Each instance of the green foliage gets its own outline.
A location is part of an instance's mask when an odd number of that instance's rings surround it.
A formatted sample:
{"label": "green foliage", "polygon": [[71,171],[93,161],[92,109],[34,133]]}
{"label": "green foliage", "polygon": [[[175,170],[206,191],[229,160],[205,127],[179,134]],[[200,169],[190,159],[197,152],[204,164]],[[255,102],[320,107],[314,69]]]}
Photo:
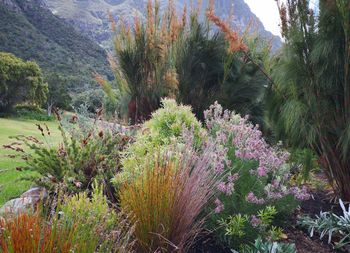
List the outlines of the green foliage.
{"label": "green foliage", "polygon": [[119,92],[115,89],[109,90],[109,94],[106,94],[104,90],[100,89],[91,89],[74,95],[72,103],[72,107],[76,110],[79,110],[80,107],[86,107],[87,111],[93,116],[98,110],[103,108],[105,112],[106,116],[113,116],[120,111],[120,104],[116,98],[119,98]]}
{"label": "green foliage", "polygon": [[295,175],[296,183],[300,185],[306,182],[311,182],[312,180],[312,176],[313,172],[315,172],[319,171],[319,166],[317,162],[317,157],[311,149],[294,149],[292,150],[291,151],[290,162],[292,167],[292,171]]}
{"label": "green foliage", "polygon": [[52,115],[51,114],[53,107],[57,107],[64,110],[69,110],[71,107],[71,100],[72,100],[69,94],[68,87],[68,80],[65,78],[61,76],[56,73],[51,73],[53,74],[49,74],[46,78],[46,82],[48,83],[49,91],[47,101],[47,111],[48,115]]}
{"label": "green foliage", "polygon": [[103,102],[105,95],[102,89],[91,89],[75,95],[73,98],[72,104],[73,108],[77,109],[83,105],[87,108],[87,109],[92,115],[96,113],[103,106]]}
{"label": "green foliage", "polygon": [[322,212],[314,218],[307,216],[301,217],[299,224],[307,229],[312,238],[317,232],[321,240],[327,236],[328,244],[334,243],[336,248],[339,249],[346,246],[350,244],[350,205],[347,211],[342,200],[339,200],[343,213],[343,215],[337,215],[331,212]]}
{"label": "green foliage", "polygon": [[211,27],[205,23],[198,23],[198,21],[193,21],[190,26],[188,35],[183,38],[178,49],[177,62],[176,66],[178,75],[179,85],[178,100],[185,104],[191,105],[195,114],[201,119],[203,118],[203,111],[216,101],[220,101],[223,106],[228,109],[233,110],[243,115],[251,115],[251,120],[263,126],[262,114],[262,100],[265,88],[268,81],[256,64],[263,65],[263,51],[266,47],[261,39],[255,37],[254,42],[249,43],[251,56],[256,62],[246,59],[242,53],[237,52],[233,54],[227,52],[227,42],[223,34],[216,32],[213,34]]}
{"label": "green foliage", "polygon": [[[119,221],[122,217],[116,214],[114,210],[110,209],[102,187],[95,182],[93,185],[92,190],[91,199],[87,197],[86,191],[70,197],[65,198],[63,206],[59,206],[61,218],[60,221],[66,226],[70,226],[74,225],[76,230],[76,237],[78,241],[86,242],[84,243],[85,250],[92,250],[100,248],[98,252],[114,252],[119,249],[122,253],[122,248],[117,249],[113,248],[118,244],[123,244],[126,248],[128,243],[131,243],[131,237],[130,233],[132,229],[131,225],[128,231],[122,231],[122,220],[119,225]],[[110,240],[117,239],[112,236],[113,230],[120,232],[118,240],[114,242]],[[125,238],[121,237],[125,234]],[[109,237],[109,241],[105,239]]]}
{"label": "green foliage", "polygon": [[122,172],[117,174],[114,181],[117,185],[121,184],[135,176],[142,171],[145,165],[153,160],[160,153],[165,152],[168,147],[172,144],[180,144],[185,142],[181,138],[182,132],[184,128],[193,129],[195,136],[195,143],[199,144],[200,140],[200,135],[203,130],[200,123],[193,114],[189,106],[178,105],[174,100],[168,99],[163,99],[162,102],[163,107],[154,112],[151,119],[143,124],[142,128],[138,132],[135,137],[135,142],[128,146],[124,153],[124,156],[122,160],[123,170]]}
{"label": "green foliage", "polygon": [[43,81],[43,77],[39,66],[33,62],[26,62],[8,53],[0,53],[0,112],[9,112],[15,104],[25,102],[40,106],[46,99],[48,89],[47,85]]}
{"label": "green foliage", "polygon": [[53,121],[54,119],[54,117],[47,114],[47,112],[41,109],[37,106],[33,105],[19,104],[21,105],[16,105],[14,109],[13,115],[19,118],[24,119],[34,120],[43,121]]}
{"label": "green foliage", "polygon": [[[108,129],[101,129],[96,123],[92,123],[91,128],[86,128],[77,123],[78,117],[74,115],[70,122],[71,127],[70,132],[66,131],[61,123],[59,127],[64,142],[58,146],[50,146],[46,140],[46,145],[34,138],[28,138],[20,136],[16,138],[23,141],[34,153],[28,153],[26,161],[25,169],[37,172],[41,175],[40,179],[36,180],[38,184],[46,186],[52,189],[58,186],[68,193],[80,192],[91,188],[92,183],[95,179],[100,184],[104,186],[105,193],[111,202],[116,202],[115,190],[110,181],[120,168],[120,152],[127,143],[128,138],[118,133],[114,134]],[[44,137],[49,139],[50,130],[44,126],[37,125]]]}
{"label": "green foliage", "polygon": [[269,93],[266,100],[267,106],[267,115],[276,137],[292,147],[305,148],[311,148],[318,157],[321,164],[337,192],[343,200],[350,200],[350,172],[349,168],[350,136],[349,128],[350,124],[350,55],[348,50],[350,45],[349,8],[349,0],[319,1],[318,8],[319,15],[317,19],[309,7],[309,1],[299,0],[288,1],[287,6],[282,6],[282,21],[283,34],[286,43],[282,52],[277,58],[272,73],[274,84],[269,87]]}
{"label": "green foliage", "polygon": [[112,75],[110,71],[105,51],[97,44],[85,36],[81,35],[71,26],[59,18],[52,14],[50,10],[40,7],[38,3],[34,1],[29,2],[21,1],[15,1],[21,10],[18,12],[11,11],[6,5],[0,3],[0,51],[4,51],[12,53],[26,60],[34,60],[39,64],[43,71],[47,76],[51,73],[57,73],[67,79],[70,89],[80,89],[93,82],[93,77],[92,73],[95,72],[111,77]]}
{"label": "green foliage", "polygon": [[240,238],[244,236],[245,236],[245,234],[244,229],[247,224],[248,220],[249,222],[249,217],[246,215],[242,216],[241,214],[236,214],[238,215],[230,216],[229,216],[227,220],[222,219],[218,221],[220,225],[225,227],[225,235],[230,236],[237,236]]}
{"label": "green foliage", "polygon": [[242,249],[241,253],[298,253],[294,244],[281,243],[277,242],[265,242],[259,237],[252,246],[246,246]]}

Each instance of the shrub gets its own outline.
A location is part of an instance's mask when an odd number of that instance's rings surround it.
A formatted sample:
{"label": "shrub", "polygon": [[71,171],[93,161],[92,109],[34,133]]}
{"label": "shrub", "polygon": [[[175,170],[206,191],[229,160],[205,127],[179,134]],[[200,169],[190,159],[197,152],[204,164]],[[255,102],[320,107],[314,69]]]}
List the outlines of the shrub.
{"label": "shrub", "polygon": [[47,121],[54,120],[54,117],[50,116],[48,116],[47,112],[41,109],[37,106],[22,104],[20,105],[16,105],[14,109],[14,116],[19,117],[25,119],[35,120],[42,121]]}
{"label": "shrub", "polygon": [[142,252],[170,252],[174,251],[179,252],[185,252],[193,242],[197,235],[201,230],[204,220],[199,217],[204,207],[211,199],[215,191],[216,179],[215,173],[210,169],[208,152],[203,152],[203,156],[197,157],[194,152],[190,152],[191,147],[185,147],[177,163],[169,156],[164,156],[160,157],[153,167],[148,167],[151,163],[148,164],[139,177],[139,174],[133,182],[127,182],[123,188],[120,196],[122,208],[131,214],[132,221],[136,223],[135,235],[139,243],[139,250]]}
{"label": "shrub", "polygon": [[[215,213],[211,217],[208,223],[208,227],[215,231],[215,235],[219,241],[225,245],[233,248],[246,243],[252,242],[257,238],[259,234],[264,235],[269,232],[278,232],[276,227],[271,231],[272,225],[276,225],[277,217],[290,213],[296,207],[296,203],[295,199],[303,199],[309,196],[306,192],[306,189],[301,189],[289,186],[289,177],[290,179],[289,167],[286,163],[288,158],[288,153],[283,151],[278,147],[272,147],[268,145],[262,137],[262,133],[254,126],[248,122],[247,118],[242,118],[238,115],[229,111],[224,112],[221,106],[217,103],[212,106],[204,113],[209,133],[209,141],[215,141],[220,148],[213,155],[217,159],[214,168],[225,177],[218,185],[218,193],[214,208]],[[242,228],[239,230],[244,230],[244,238],[240,233],[234,234],[226,234],[227,226],[220,226],[220,220],[222,225],[224,221],[229,222],[230,215],[234,218],[240,215],[250,221],[241,223]],[[263,226],[262,215],[258,215],[269,206],[273,206],[275,211],[268,223],[268,229]]]}
{"label": "shrub", "polygon": [[91,189],[92,182],[95,180],[100,184],[104,186],[104,190],[110,201],[115,202],[115,191],[110,179],[118,172],[120,165],[120,152],[128,142],[129,138],[122,134],[114,132],[107,128],[103,128],[97,124],[97,120],[88,119],[86,124],[78,123],[79,117],[74,115],[70,121],[71,129],[64,128],[62,121],[59,127],[64,142],[57,147],[49,145],[47,140],[50,136],[50,130],[45,126],[37,125],[45,139],[45,143],[33,138],[18,136],[17,139],[22,140],[33,152],[27,153],[25,169],[38,172],[41,176],[36,181],[37,185],[42,185],[52,189],[59,186],[67,193],[79,192]]}
{"label": "shrub", "polygon": [[143,124],[143,125],[135,137],[135,142],[130,145],[126,150],[122,160],[123,170],[121,173],[117,174],[114,181],[119,186],[136,175],[137,171],[140,172],[143,170],[146,163],[155,159],[158,154],[164,152],[170,146],[175,143],[178,144],[185,143],[186,140],[182,139],[182,133],[184,128],[193,129],[195,138],[195,145],[199,144],[203,130],[200,123],[191,111],[191,108],[187,106],[179,105],[173,99],[162,99],[162,108],[154,112],[151,119]]}
{"label": "shrub", "polygon": [[121,215],[117,214],[114,210],[110,209],[108,205],[107,200],[103,193],[103,188],[94,183],[91,199],[87,196],[86,192],[80,193],[71,197],[66,198],[63,205],[59,207],[61,211],[60,214],[62,215],[61,222],[69,226],[75,225],[77,241],[85,242],[83,246],[87,249],[95,249],[99,248],[99,252],[131,252],[133,243],[132,238],[133,227],[125,223],[125,218]]}

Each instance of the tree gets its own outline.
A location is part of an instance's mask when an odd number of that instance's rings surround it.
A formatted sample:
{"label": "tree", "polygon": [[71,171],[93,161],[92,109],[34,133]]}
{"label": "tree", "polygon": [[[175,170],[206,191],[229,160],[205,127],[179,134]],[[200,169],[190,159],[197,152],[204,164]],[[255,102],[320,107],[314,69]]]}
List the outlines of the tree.
{"label": "tree", "polygon": [[[262,124],[262,117],[263,113],[262,106],[263,94],[268,81],[251,58],[245,57],[245,53],[240,50],[234,51],[228,51],[229,46],[226,35],[220,32],[214,32],[207,23],[198,23],[193,19],[190,28],[189,35],[184,38],[182,46],[178,48],[179,52],[177,58],[177,68],[179,84],[178,99],[182,103],[191,105],[197,117],[203,119],[203,112],[212,104],[217,100],[227,109],[234,110],[238,113],[245,115],[249,114],[254,122]],[[262,64],[263,53],[266,48],[258,37],[253,36],[250,38],[247,37],[247,42],[253,39],[254,43],[250,43],[249,52],[259,64]],[[261,45],[260,49],[255,45]]]}
{"label": "tree", "polygon": [[66,110],[70,109],[72,100],[69,94],[68,89],[68,80],[65,78],[57,74],[58,73],[54,73],[49,75],[46,79],[49,89],[47,100],[47,112],[49,116],[51,115],[53,107],[58,107],[61,109]]}
{"label": "tree", "polygon": [[161,18],[159,2],[155,1],[155,6],[151,5],[153,1],[149,0],[147,6],[147,18],[146,22],[141,22],[138,17],[134,19],[134,28],[127,26],[125,20],[121,20],[118,32],[116,25],[112,19],[112,22],[114,31],[116,35],[114,40],[116,61],[111,64],[115,74],[119,87],[120,92],[129,96],[128,109],[128,119],[130,119],[132,124],[148,119],[153,111],[159,108],[161,97],[173,97],[177,89],[177,74],[174,66],[175,48],[177,40],[183,28],[183,24],[179,22],[175,11],[175,7],[170,3],[167,10]]}
{"label": "tree", "polygon": [[289,0],[286,5],[280,5],[280,9],[282,24],[282,33],[285,39],[284,51],[279,55],[273,70],[274,84],[270,86],[266,102],[268,106],[267,115],[277,137],[294,147],[311,147],[318,156],[319,163],[325,170],[332,185],[341,198],[350,201],[350,70],[350,0],[320,0],[318,8],[319,16],[315,17],[314,12],[309,9],[309,0]]}
{"label": "tree", "polygon": [[41,105],[46,101],[46,97],[48,92],[48,88],[47,84],[43,82],[43,78],[42,73],[38,65],[34,62],[27,61],[27,63],[11,54],[0,52],[0,112],[9,112],[17,103],[26,102],[37,105]]}

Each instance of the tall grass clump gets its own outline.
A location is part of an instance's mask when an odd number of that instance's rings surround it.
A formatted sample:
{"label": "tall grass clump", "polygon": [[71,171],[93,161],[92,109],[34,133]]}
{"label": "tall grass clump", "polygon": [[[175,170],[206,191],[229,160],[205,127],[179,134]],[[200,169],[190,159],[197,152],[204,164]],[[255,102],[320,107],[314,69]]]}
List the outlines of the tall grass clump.
{"label": "tall grass clump", "polygon": [[185,24],[181,20],[176,13],[172,0],[162,15],[160,12],[159,2],[149,0],[147,3],[146,22],[141,22],[140,18],[136,16],[133,21],[134,27],[132,27],[123,19],[117,24],[112,20],[112,27],[115,34],[114,44],[115,46],[115,59],[111,59],[111,65],[120,89],[123,94],[127,96],[128,114],[128,119],[133,123],[149,119],[151,113],[159,107],[160,99],[165,96],[175,97],[177,92],[177,87],[178,83],[174,60],[176,56],[175,51],[177,40],[182,32]]}
{"label": "tall grass clump", "polygon": [[185,252],[193,243],[196,237],[201,231],[204,220],[200,215],[203,209],[213,196],[215,191],[216,177],[215,173],[209,169],[208,156],[197,157],[195,153],[189,152],[190,147],[186,147],[182,152],[177,162],[173,161],[170,156],[163,156],[158,159],[154,166],[145,169],[139,177],[134,181],[130,183],[126,183],[122,189],[120,198],[122,208],[129,213],[135,225],[135,235],[137,239],[140,252]]}
{"label": "tall grass clump", "polygon": [[72,251],[77,252],[94,252],[81,250],[81,245],[75,241],[75,231],[76,233],[75,225],[69,227],[61,226],[55,221],[52,223],[46,222],[39,212],[32,214],[20,214],[13,219],[6,220],[2,219],[0,222],[0,227],[1,231],[0,236],[0,246],[1,252],[8,253],[21,253],[25,252],[30,253],[36,253],[40,252],[47,253],[52,253],[56,252],[67,253]]}

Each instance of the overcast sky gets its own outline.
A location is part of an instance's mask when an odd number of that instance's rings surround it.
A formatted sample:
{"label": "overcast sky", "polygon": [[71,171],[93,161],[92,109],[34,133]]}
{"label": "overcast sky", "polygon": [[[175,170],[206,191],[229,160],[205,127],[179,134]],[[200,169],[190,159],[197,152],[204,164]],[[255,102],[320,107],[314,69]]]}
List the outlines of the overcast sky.
{"label": "overcast sky", "polygon": [[280,35],[280,30],[279,23],[280,23],[277,5],[275,0],[244,0],[249,6],[253,12],[257,15],[264,25],[266,30],[270,31],[274,34],[276,35]]}

